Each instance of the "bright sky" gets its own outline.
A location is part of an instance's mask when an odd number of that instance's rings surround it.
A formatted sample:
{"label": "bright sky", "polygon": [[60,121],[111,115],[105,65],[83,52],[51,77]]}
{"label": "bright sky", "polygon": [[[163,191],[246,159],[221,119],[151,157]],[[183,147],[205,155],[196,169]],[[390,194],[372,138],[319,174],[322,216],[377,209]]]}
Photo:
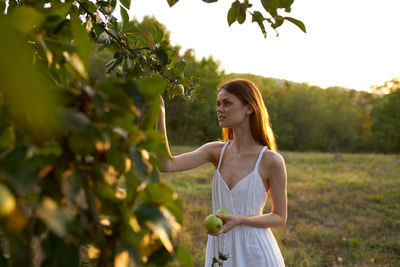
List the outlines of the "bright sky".
{"label": "bright sky", "polygon": [[[220,0],[216,3],[207,4],[199,0],[181,0],[170,9],[166,0],[133,0],[129,14],[140,20],[146,15],[154,15],[171,33],[170,38],[172,43],[182,46],[182,51],[193,47],[198,59],[210,56],[219,61],[227,73],[249,73],[298,82],[304,82],[324,88],[330,86],[339,86],[361,90],[368,90],[373,85],[381,85],[388,80],[400,76],[400,0],[296,0],[292,6],[292,12],[288,15],[300,20],[306,25],[307,33],[305,34],[291,22],[285,22],[279,29],[279,37],[266,25],[268,36],[265,40],[256,22],[251,24],[251,17],[247,16],[246,22],[240,25],[236,22],[229,27],[227,23],[227,13],[233,0]],[[250,0],[258,10],[263,10],[259,0]]]}

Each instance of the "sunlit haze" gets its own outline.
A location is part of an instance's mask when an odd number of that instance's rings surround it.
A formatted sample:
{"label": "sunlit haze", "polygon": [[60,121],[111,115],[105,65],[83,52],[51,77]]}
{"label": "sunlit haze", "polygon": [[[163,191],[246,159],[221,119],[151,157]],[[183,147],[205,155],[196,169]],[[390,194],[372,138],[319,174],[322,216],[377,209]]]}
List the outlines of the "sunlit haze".
{"label": "sunlit haze", "polygon": [[[155,16],[171,33],[170,38],[172,44],[180,45],[183,51],[193,47],[198,59],[210,56],[219,61],[226,73],[249,73],[298,82],[304,82],[322,87],[338,86],[360,90],[368,90],[373,85],[381,85],[388,80],[400,76],[399,64],[400,60],[400,0],[295,0],[291,13],[287,15],[303,21],[307,29],[306,34],[287,20],[278,30],[279,36],[266,24],[268,36],[265,40],[257,23],[252,23],[249,14],[244,24],[240,25],[236,22],[229,27],[227,23],[227,12],[233,0],[221,0],[216,3],[207,4],[199,0],[181,0],[170,9],[166,0],[133,0],[129,14],[140,20],[146,15]],[[259,0],[252,0],[253,7],[263,11]]]}

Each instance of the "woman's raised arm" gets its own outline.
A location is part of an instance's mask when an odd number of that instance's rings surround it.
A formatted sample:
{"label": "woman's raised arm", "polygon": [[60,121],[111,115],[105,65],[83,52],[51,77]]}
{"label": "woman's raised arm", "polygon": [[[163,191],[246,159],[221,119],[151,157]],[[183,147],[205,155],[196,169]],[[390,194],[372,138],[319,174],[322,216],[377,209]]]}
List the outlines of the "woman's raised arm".
{"label": "woman's raised arm", "polygon": [[216,150],[221,143],[219,142],[213,142],[205,144],[193,151],[176,156],[172,156],[170,151],[166,128],[165,117],[165,109],[164,100],[160,94],[161,101],[160,112],[160,116],[159,120],[156,125],[156,129],[160,130],[163,135],[164,135],[165,139],[166,148],[168,152],[172,159],[168,159],[161,156],[158,156],[163,166],[160,170],[162,172],[173,172],[182,171],[195,168],[203,164],[209,162],[213,162],[215,165],[215,157],[213,156]]}

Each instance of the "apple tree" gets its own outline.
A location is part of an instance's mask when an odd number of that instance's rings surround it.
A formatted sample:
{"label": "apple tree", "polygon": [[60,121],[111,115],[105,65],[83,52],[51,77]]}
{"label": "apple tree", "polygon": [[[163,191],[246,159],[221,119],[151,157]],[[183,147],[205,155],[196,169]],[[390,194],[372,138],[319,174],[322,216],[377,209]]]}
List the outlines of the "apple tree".
{"label": "apple tree", "polygon": [[[163,30],[157,24],[145,33],[129,21],[130,0],[91,1],[87,0],[0,0],[0,125],[0,234],[6,237],[8,254],[1,247],[0,266],[29,266],[40,263],[44,266],[78,266],[82,258],[80,251],[85,250],[91,263],[101,266],[161,266],[177,260],[186,265],[191,265],[191,259],[184,247],[178,243],[176,238],[182,223],[182,203],[174,191],[159,180],[158,168],[161,164],[156,155],[169,157],[163,137],[154,127],[159,115],[160,94],[177,95],[188,102],[199,101],[199,85],[196,80],[184,76],[185,61],[177,59],[175,51],[165,38]],[[264,20],[270,22],[273,28],[278,28],[284,19],[301,26],[296,20],[279,16],[276,10],[284,8],[288,12],[293,1],[287,0],[260,1],[271,18],[266,18],[255,11],[251,14],[260,27]],[[92,49],[111,52],[112,56],[105,66],[105,78],[99,82],[88,75],[89,57]],[[246,10],[252,6],[248,1],[235,1],[228,13],[228,22],[244,22]],[[120,12],[123,21],[117,21],[113,12]],[[171,6],[178,1],[167,1]]]}

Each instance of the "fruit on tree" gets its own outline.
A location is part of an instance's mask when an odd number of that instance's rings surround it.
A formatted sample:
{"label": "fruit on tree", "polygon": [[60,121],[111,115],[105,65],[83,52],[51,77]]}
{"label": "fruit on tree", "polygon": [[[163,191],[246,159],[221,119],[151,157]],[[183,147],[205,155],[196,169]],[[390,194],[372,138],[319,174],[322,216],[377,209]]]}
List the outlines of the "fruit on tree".
{"label": "fruit on tree", "polygon": [[0,217],[4,217],[9,215],[10,214],[15,210],[16,206],[16,201],[14,196],[7,187],[7,186],[2,183],[0,183]]}
{"label": "fruit on tree", "polygon": [[204,221],[205,228],[210,232],[216,233],[217,232],[222,228],[223,223],[222,219],[219,218],[215,215],[217,214],[209,214]]}
{"label": "fruit on tree", "polygon": [[181,84],[177,84],[173,89],[174,90],[172,92],[174,96],[183,96],[184,94],[184,86]]}

